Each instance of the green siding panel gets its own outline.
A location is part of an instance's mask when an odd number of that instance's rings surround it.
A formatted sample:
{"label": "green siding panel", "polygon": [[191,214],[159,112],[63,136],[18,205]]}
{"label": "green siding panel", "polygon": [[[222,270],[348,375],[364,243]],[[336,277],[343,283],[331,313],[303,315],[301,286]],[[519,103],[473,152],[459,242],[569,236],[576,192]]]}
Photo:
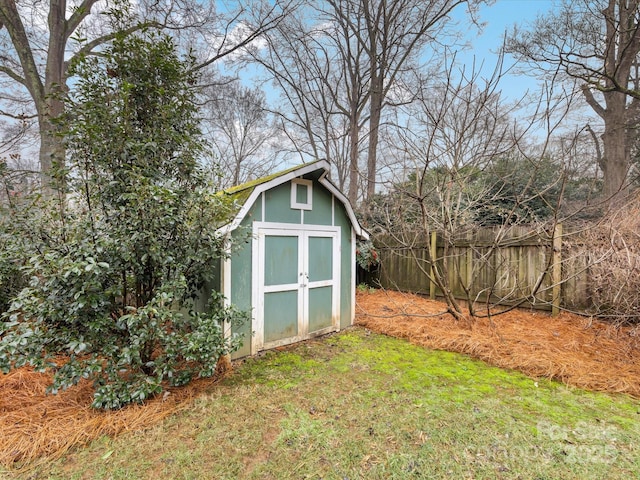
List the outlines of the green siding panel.
{"label": "green siding panel", "polygon": [[267,293],[264,296],[264,339],[265,343],[276,341],[293,337],[298,334],[298,301],[297,303],[298,294],[297,290],[290,291]]}
{"label": "green siding panel", "polygon": [[298,274],[298,237],[294,236],[283,236],[269,235],[265,237],[265,285],[271,286],[275,285],[299,283]]}
{"label": "green siding panel", "polygon": [[[234,253],[231,258],[231,303],[241,310],[246,311],[252,311],[251,282],[251,275],[247,275],[246,272],[251,272],[252,263],[250,242],[247,247],[239,250]],[[250,321],[246,323],[234,329],[234,333],[238,333],[243,335],[243,345],[234,355],[234,357],[239,357],[251,354],[251,326]]]}
{"label": "green siding panel", "polygon": [[[261,211],[261,201],[259,198],[252,207],[238,229],[232,233],[232,239],[234,243],[233,252],[231,256],[231,295],[230,302],[240,310],[253,312],[252,307],[252,253],[251,224],[254,219],[260,219]],[[233,329],[234,333],[243,334],[243,346],[231,356],[235,358],[251,355],[252,328],[250,320],[244,324]]]}
{"label": "green siding panel", "polygon": [[209,278],[206,279],[205,283],[194,301],[194,310],[200,312],[207,312],[207,307],[213,291],[220,292],[222,287],[221,284],[221,265],[222,259],[216,259],[213,264],[210,272],[209,273]]}
{"label": "green siding panel", "polygon": [[308,304],[309,333],[311,333],[332,326],[332,313],[331,311],[333,287],[328,286],[309,289],[309,306]]}
{"label": "green siding panel", "polygon": [[333,277],[333,239],[329,237],[309,237],[308,255],[309,281],[313,282],[325,280],[331,280]]}
{"label": "green siding panel", "polygon": [[353,272],[353,266],[354,260],[351,253],[352,249],[351,224],[349,219],[343,206],[340,202],[336,202],[335,207],[335,225],[341,227],[340,236],[341,248],[340,255],[341,259],[340,284],[340,328],[346,328],[352,324],[351,314],[352,306],[352,290],[355,279]]}
{"label": "green siding panel", "polygon": [[265,211],[265,221],[270,222],[292,223],[297,224],[301,223],[301,210],[291,208],[291,181],[265,192],[264,196],[266,200]]}
{"label": "green siding panel", "polygon": [[305,211],[304,216],[304,223],[308,225],[323,225],[332,226],[332,194],[316,181],[313,185],[312,206],[312,210]]}

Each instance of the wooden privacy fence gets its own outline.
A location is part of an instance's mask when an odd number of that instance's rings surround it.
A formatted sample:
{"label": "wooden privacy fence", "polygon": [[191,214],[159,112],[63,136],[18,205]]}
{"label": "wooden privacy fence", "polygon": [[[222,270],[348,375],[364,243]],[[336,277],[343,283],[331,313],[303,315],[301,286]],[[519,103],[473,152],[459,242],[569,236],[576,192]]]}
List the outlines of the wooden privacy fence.
{"label": "wooden privacy fence", "polygon": [[379,282],[383,287],[428,294],[433,298],[441,294],[432,277],[432,266],[429,260],[429,250],[436,252],[436,262],[445,274],[450,288],[457,298],[466,298],[468,294],[477,301],[511,305],[523,302],[527,306],[551,310],[556,313],[562,308],[581,310],[587,308],[589,303],[587,261],[579,255],[571,257],[571,248],[563,244],[563,225],[558,225],[551,232],[519,226],[501,230],[497,228],[479,228],[446,240],[440,232],[432,232],[429,238],[413,237],[411,242],[399,241],[388,236],[378,237],[375,242],[380,254]]}

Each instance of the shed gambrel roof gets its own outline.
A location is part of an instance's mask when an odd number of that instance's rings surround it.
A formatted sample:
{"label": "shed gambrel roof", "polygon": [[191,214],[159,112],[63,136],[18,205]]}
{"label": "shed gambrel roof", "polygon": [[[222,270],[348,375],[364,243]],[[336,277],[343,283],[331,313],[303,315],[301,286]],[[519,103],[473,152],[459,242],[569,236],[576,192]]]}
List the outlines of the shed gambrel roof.
{"label": "shed gambrel roof", "polygon": [[360,224],[348,199],[327,177],[330,172],[330,163],[325,160],[318,160],[306,163],[236,186],[218,193],[230,197],[239,208],[227,224],[219,229],[219,233],[229,233],[237,228],[259,196],[266,191],[297,178],[316,172],[320,173],[317,181],[333,194],[343,205],[357,236],[364,239],[369,239],[369,234]]}

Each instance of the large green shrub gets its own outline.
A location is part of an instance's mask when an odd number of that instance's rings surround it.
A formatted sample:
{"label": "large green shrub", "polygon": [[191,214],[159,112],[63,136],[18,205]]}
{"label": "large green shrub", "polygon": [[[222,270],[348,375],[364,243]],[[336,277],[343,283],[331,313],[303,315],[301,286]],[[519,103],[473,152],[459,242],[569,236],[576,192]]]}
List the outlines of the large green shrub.
{"label": "large green shrub", "polygon": [[19,261],[11,250],[12,241],[7,237],[11,234],[3,229],[6,226],[0,223],[0,252],[0,314],[8,310],[11,301],[14,297],[21,289],[25,285],[25,280],[21,270]]}
{"label": "large green shrub", "polygon": [[24,247],[31,244],[29,222],[33,200],[28,194],[28,188],[29,180],[28,175],[9,167],[6,159],[0,158],[0,315],[7,311],[12,300],[26,284],[26,278],[22,270],[27,257],[25,253],[28,249]]}
{"label": "large green shrub", "polygon": [[193,58],[180,59],[171,38],[147,31],[133,36],[119,38],[100,56],[85,58],[72,68],[78,80],[67,101],[69,114],[60,120],[70,160],[65,171],[58,173],[68,201],[59,204],[51,203],[32,209],[25,227],[36,232],[24,271],[30,282],[14,300],[6,316],[0,344],[0,369],[5,370],[27,364],[54,371],[53,392],[77,383],[81,378],[92,378],[96,387],[94,407],[114,408],[158,394],[165,384],[180,385],[197,376],[212,376],[217,359],[239,347],[241,338],[224,334],[224,325],[245,320],[246,315],[224,305],[220,297],[213,295],[204,311],[197,312],[193,304],[228,247],[215,232],[232,207],[211,193],[198,159],[203,148],[196,113],[197,84]]}

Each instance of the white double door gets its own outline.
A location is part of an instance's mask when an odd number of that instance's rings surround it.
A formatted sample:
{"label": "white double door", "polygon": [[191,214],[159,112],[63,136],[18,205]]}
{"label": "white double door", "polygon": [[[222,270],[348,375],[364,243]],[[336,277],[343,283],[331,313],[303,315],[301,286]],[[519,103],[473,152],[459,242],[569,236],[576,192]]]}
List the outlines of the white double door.
{"label": "white double door", "polygon": [[253,269],[254,284],[258,287],[253,289],[254,321],[254,338],[252,344],[252,353],[265,349],[291,343],[339,329],[340,263],[339,227],[277,224],[256,224],[254,230]]}

